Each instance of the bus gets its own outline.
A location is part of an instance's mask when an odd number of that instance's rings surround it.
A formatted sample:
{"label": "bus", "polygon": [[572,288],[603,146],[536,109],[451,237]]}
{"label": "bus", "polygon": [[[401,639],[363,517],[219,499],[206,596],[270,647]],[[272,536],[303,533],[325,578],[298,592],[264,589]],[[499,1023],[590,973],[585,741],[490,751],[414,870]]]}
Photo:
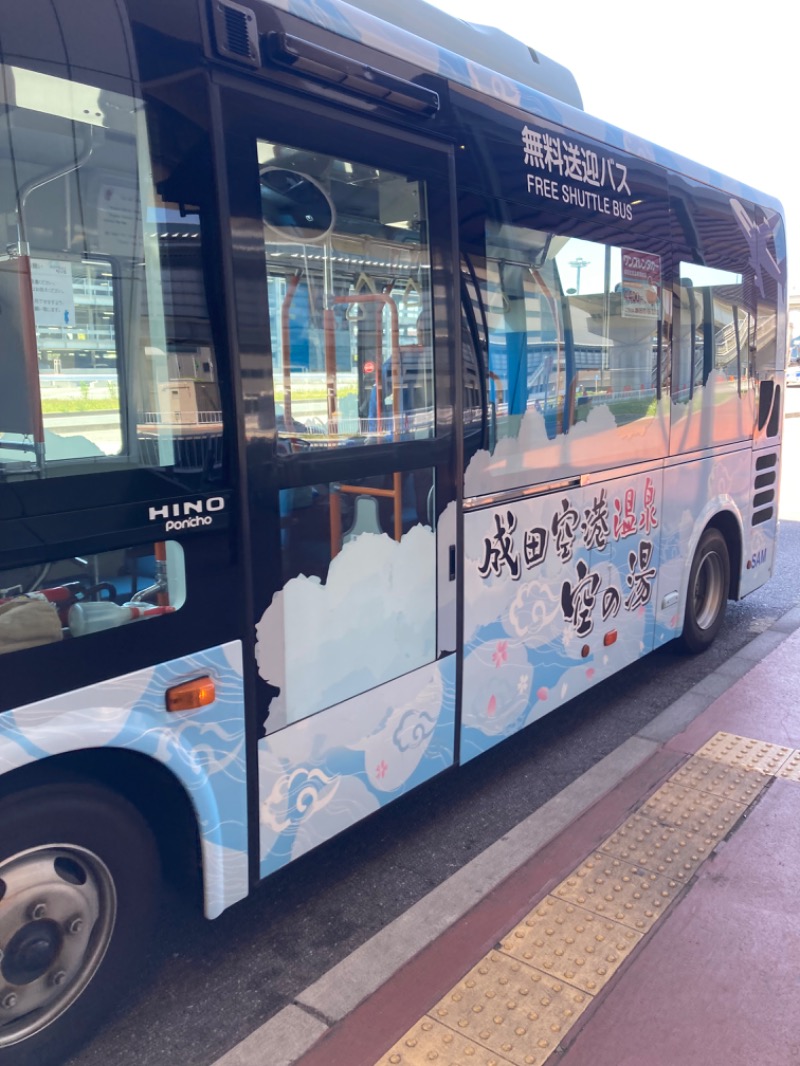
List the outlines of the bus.
{"label": "bus", "polygon": [[4,233],[0,278],[0,1064],[55,1063],[91,1031],[138,967],[165,877],[190,879],[209,919],[241,900],[266,877],[438,774],[473,759],[650,651],[675,640],[696,654],[716,638],[727,606],[766,582],[774,567],[787,326],[785,229],[779,202],[585,114],[573,75],[527,46],[409,0],[400,9],[381,0],[27,0],[0,13],[0,192]]}

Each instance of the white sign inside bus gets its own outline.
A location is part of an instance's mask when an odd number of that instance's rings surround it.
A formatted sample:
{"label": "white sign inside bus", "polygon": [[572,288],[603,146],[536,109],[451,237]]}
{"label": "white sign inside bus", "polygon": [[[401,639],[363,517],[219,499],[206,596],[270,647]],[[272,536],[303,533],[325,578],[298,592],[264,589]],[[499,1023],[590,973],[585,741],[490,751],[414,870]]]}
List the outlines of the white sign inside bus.
{"label": "white sign inside bus", "polygon": [[35,320],[37,328],[54,328],[65,329],[75,326],[75,314],[73,276],[71,263],[66,260],[49,260],[33,258],[30,260]]}
{"label": "white sign inside bus", "polygon": [[622,299],[622,318],[651,318],[656,319],[660,317],[661,259],[660,255],[622,248],[622,279],[621,283]]}

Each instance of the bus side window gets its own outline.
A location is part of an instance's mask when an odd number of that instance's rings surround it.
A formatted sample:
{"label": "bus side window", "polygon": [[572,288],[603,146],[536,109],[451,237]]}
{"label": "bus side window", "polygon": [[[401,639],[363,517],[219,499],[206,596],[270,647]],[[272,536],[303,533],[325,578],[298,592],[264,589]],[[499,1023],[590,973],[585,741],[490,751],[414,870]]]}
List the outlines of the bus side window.
{"label": "bus side window", "polygon": [[491,445],[505,437],[516,437],[523,417],[530,408],[543,414],[549,437],[566,430],[570,420],[568,337],[564,316],[565,308],[553,260],[546,259],[549,235],[524,227],[487,220],[485,233],[486,249],[485,266],[481,280],[488,335],[487,384]]}
{"label": "bus side window", "polygon": [[173,613],[182,607],[186,598],[185,562],[182,546],[175,541],[163,541],[37,565],[0,571],[0,655],[84,636]]}
{"label": "bus side window", "polygon": [[464,253],[461,264],[461,344],[464,457],[465,468],[477,450],[491,445],[488,432],[486,374],[486,319],[477,282],[475,267],[471,257]]}
{"label": "bus side window", "polygon": [[593,407],[607,407],[618,426],[653,415],[660,392],[659,370],[661,354],[660,340],[664,315],[660,256],[644,251],[637,251],[571,238],[562,245],[556,255],[559,273],[569,306],[570,352],[574,369],[574,423],[586,422]]}
{"label": "bus side window", "polygon": [[[780,387],[775,380],[775,369],[779,364],[783,347],[778,334],[778,314],[765,300],[758,305],[756,317],[756,327],[753,332],[753,375],[758,387],[758,406],[757,429],[767,437],[777,437],[781,429],[781,418]],[[787,366],[798,363],[798,338],[792,338]]]}
{"label": "bus side window", "polygon": [[745,304],[742,275],[690,263],[680,263],[680,298],[681,324],[672,395],[673,402],[686,403],[700,387],[706,386],[713,373],[716,383],[741,393],[749,391],[751,379],[750,354],[752,329],[751,316]]}
{"label": "bus side window", "polygon": [[660,371],[664,312],[660,256],[489,221],[486,231],[485,301],[488,325],[488,390],[491,425],[496,424],[498,438],[518,435],[521,417],[534,410],[542,419],[544,434],[550,440],[587,421],[593,407],[608,408],[617,427],[655,414],[661,390]]}
{"label": "bus side window", "polygon": [[431,332],[430,253],[428,245],[425,183],[376,168],[261,140],[257,143],[264,242],[273,347],[277,431],[285,451],[429,438],[434,435],[433,355]]}

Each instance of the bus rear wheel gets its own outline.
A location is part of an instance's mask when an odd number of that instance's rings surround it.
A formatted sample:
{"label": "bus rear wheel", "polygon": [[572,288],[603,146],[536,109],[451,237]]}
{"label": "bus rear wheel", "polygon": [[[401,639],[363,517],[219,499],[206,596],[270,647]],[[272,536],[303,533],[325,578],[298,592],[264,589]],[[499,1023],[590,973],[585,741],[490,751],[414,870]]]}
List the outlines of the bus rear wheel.
{"label": "bus rear wheel", "polygon": [[716,637],[724,621],[730,581],[730,560],[726,541],[720,531],[714,528],[707,528],[701,537],[692,562],[689,576],[684,627],[681,637],[682,646],[690,653],[699,653],[709,647]]}
{"label": "bus rear wheel", "polygon": [[127,976],[134,972],[153,917],[158,877],[157,847],[145,823],[132,806],[115,793],[95,785],[71,783],[25,789],[0,799],[0,1065],[13,1066],[34,1063],[41,1066],[63,1062],[71,1049],[84,1040],[115,1001]]}

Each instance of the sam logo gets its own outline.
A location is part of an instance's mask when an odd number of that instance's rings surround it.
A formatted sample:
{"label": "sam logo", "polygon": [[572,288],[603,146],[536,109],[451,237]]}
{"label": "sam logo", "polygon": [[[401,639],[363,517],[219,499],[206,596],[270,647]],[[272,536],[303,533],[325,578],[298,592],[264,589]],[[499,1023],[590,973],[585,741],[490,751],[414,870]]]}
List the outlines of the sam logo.
{"label": "sam logo", "polygon": [[766,562],[768,552],[766,547],[761,549],[761,550],[753,554],[748,564],[748,569],[754,569],[765,562]]}
{"label": "sam logo", "polygon": [[213,497],[206,499],[167,504],[159,507],[150,506],[149,511],[149,520],[153,522],[165,520],[165,532],[177,531],[211,525],[213,521],[212,514],[225,510],[225,500],[221,497]]}

